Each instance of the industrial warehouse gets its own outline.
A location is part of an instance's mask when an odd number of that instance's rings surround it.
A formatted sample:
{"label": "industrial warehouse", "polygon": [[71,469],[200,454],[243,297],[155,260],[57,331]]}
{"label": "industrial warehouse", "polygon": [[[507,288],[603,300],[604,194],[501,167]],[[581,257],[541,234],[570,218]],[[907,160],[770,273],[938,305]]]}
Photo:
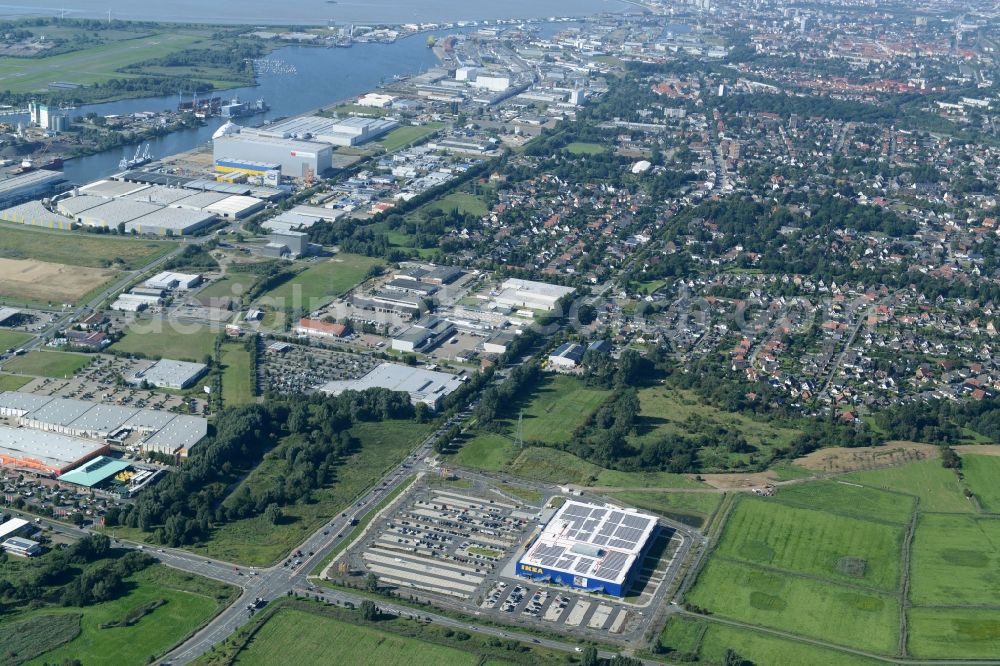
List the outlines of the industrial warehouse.
{"label": "industrial warehouse", "polygon": [[[13,421],[19,428],[4,427],[10,442],[0,438],[4,463],[56,474],[76,466],[106,451],[109,444],[144,451],[184,457],[208,434],[208,424],[204,418],[167,412],[94,403],[81,400],[7,391],[0,394],[0,416]],[[47,457],[52,460],[40,465],[34,460]],[[50,434],[60,435],[63,439],[51,439]],[[68,452],[61,456],[54,454],[64,450]]]}
{"label": "industrial warehouse", "polygon": [[277,196],[279,191],[267,188],[255,189],[242,185],[212,181],[177,178],[143,178],[143,172],[126,172],[113,179],[99,180],[56,198],[50,208],[39,201],[32,201],[0,210],[0,220],[52,229],[69,230],[78,225],[145,235],[177,236],[188,235],[201,231],[222,219],[241,219],[262,209],[266,203],[263,198],[248,195],[252,192],[266,198]]}
{"label": "industrial warehouse", "polygon": [[392,363],[382,363],[360,379],[331,381],[320,388],[322,392],[336,396],[348,390],[363,391],[372,388],[381,388],[408,393],[413,404],[425,404],[433,410],[437,410],[446,396],[461,386],[464,378],[457,375],[411,367]]}
{"label": "industrial warehouse", "polygon": [[616,596],[624,596],[641,567],[639,566],[657,526],[657,519],[653,516],[633,511],[571,501],[567,501],[554,515],[517,563],[517,573],[536,579],[546,579],[580,589],[604,592]]}

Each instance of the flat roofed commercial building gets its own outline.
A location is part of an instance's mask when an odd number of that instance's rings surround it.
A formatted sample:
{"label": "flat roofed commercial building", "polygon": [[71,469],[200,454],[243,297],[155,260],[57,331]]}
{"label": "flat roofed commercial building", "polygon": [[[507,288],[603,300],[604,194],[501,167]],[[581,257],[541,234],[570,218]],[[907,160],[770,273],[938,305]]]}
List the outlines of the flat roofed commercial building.
{"label": "flat roofed commercial building", "polygon": [[191,190],[187,190],[188,196],[177,200],[172,205],[179,208],[196,211],[203,211],[209,206],[225,199],[233,195],[215,191],[209,191],[193,193]]}
{"label": "flat roofed commercial building", "polygon": [[56,398],[52,398],[54,397],[11,391],[0,393],[0,416],[14,417],[19,418],[30,412],[39,409]]}
{"label": "flat roofed commercial building", "polygon": [[127,223],[154,212],[160,209],[158,205],[122,199],[113,199],[93,208],[89,208],[76,216],[78,221],[88,226],[95,227],[114,228],[123,223]]}
{"label": "flat roofed commercial building", "polygon": [[181,415],[174,418],[163,427],[140,444],[140,448],[144,451],[161,453],[171,455],[176,454],[182,457],[186,457],[194,446],[207,436],[208,428],[207,420],[197,417]]}
{"label": "flat roofed commercial building", "polygon": [[93,487],[113,476],[131,467],[131,463],[126,461],[118,460],[105,456],[100,456],[70,471],[63,474],[59,477],[59,481],[89,488]]}
{"label": "flat roofed commercial building", "polygon": [[66,187],[66,180],[62,173],[41,169],[24,174],[14,176],[0,181],[0,206],[9,206],[32,199],[40,197]]}
{"label": "flat roofed commercial building", "polygon": [[215,215],[208,212],[194,211],[176,207],[164,207],[125,223],[125,232],[130,233],[180,236],[192,234],[213,224],[216,220]]}
{"label": "flat roofed commercial building", "polygon": [[5,540],[0,543],[4,551],[13,555],[24,557],[31,557],[42,553],[40,543],[32,540],[19,537],[12,537]]}
{"label": "flat roofed commercial building", "polygon": [[85,195],[100,197],[108,199],[124,197],[129,197],[149,188],[149,185],[115,180],[100,180],[78,188],[79,192]]}
{"label": "flat roofed commercial building", "polygon": [[26,225],[43,227],[49,229],[68,230],[72,228],[73,220],[65,216],[50,212],[38,201],[31,201],[3,210],[0,214],[0,220]]}
{"label": "flat roofed commercial building", "polygon": [[547,579],[580,589],[600,591],[617,596],[624,596],[639,570],[641,561],[657,526],[657,519],[653,516],[633,511],[584,503],[570,500],[560,507],[518,562],[516,573],[538,579]]}
{"label": "flat roofed commercial building", "polygon": [[511,307],[521,307],[539,310],[551,310],[559,299],[574,292],[574,288],[535,281],[511,278],[504,281],[501,293],[495,297],[497,303]]}
{"label": "flat roofed commercial building", "polygon": [[157,204],[167,206],[192,196],[192,191],[179,186],[171,187],[163,185],[154,185],[139,191],[129,197],[133,200],[143,202]]}
{"label": "flat roofed commercial building", "polygon": [[333,395],[339,395],[347,390],[362,391],[372,388],[381,388],[408,393],[413,404],[422,403],[435,410],[439,408],[445,397],[460,387],[463,382],[460,376],[391,363],[382,363],[363,377],[353,380],[332,381],[321,387],[320,391]]}
{"label": "flat roofed commercial building", "polygon": [[245,160],[279,164],[284,175],[299,178],[305,176],[307,170],[316,175],[321,175],[332,168],[332,145],[324,143],[248,133],[244,133],[220,137],[213,140],[213,159]]}
{"label": "flat roofed commercial building", "polygon": [[133,384],[140,384],[144,381],[151,386],[175,389],[184,389],[190,386],[208,370],[205,364],[162,359],[143,371],[138,372],[128,380]]}
{"label": "flat roofed commercial building", "polygon": [[20,423],[28,427],[46,431],[56,432],[66,434],[75,434],[68,428],[71,424],[96,405],[92,403],[70,398],[61,398],[50,401],[43,406],[21,417]]}
{"label": "flat roofed commercial building", "polygon": [[101,197],[82,195],[65,198],[59,200],[56,206],[57,210],[62,214],[76,221],[79,215],[86,211],[97,207],[106,204],[107,200]]}
{"label": "flat roofed commercial building", "polygon": [[30,524],[28,520],[21,518],[11,518],[4,522],[0,522],[0,541],[26,532],[30,530]]}
{"label": "flat roofed commercial building", "polygon": [[0,424],[0,465],[30,469],[41,473],[58,475],[108,451],[108,445],[102,442],[72,437],[61,434],[26,428],[14,428]]}
{"label": "flat roofed commercial building", "polygon": [[226,219],[241,219],[263,209],[265,204],[263,200],[254,197],[239,195],[231,195],[204,208],[204,212],[213,214]]}

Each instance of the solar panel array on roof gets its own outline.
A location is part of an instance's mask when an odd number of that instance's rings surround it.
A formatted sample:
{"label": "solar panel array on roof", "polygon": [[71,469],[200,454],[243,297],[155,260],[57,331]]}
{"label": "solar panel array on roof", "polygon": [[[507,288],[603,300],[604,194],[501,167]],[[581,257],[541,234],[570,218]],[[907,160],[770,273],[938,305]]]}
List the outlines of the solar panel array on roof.
{"label": "solar panel array on roof", "polygon": [[597,579],[620,585],[624,581],[656,527],[656,518],[649,515],[568,500],[555,514],[521,561],[531,566],[567,573],[584,578]]}

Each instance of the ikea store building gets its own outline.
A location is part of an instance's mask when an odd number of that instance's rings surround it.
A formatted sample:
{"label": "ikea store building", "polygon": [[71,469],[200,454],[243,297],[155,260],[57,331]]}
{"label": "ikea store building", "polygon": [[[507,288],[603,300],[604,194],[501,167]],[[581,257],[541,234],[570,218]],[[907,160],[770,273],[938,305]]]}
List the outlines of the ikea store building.
{"label": "ikea store building", "polygon": [[538,580],[548,580],[579,589],[598,591],[617,596],[624,596],[641,568],[641,562],[654,539],[652,537],[657,527],[657,519],[653,516],[629,510],[571,501],[567,501],[552,517],[518,562],[517,573]]}

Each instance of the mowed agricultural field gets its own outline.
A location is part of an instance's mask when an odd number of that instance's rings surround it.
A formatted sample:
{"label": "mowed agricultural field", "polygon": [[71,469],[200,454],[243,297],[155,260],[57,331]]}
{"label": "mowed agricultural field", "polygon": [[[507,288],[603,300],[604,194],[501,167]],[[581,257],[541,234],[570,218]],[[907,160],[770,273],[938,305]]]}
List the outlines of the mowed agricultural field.
{"label": "mowed agricultural field", "polygon": [[281,609],[268,620],[239,654],[234,663],[247,666],[269,666],[280,663],[323,666],[330,664],[377,664],[381,666],[475,666],[480,663],[479,655],[454,648],[422,641],[293,609]]}
{"label": "mowed agricultural field", "polygon": [[247,273],[234,273],[209,284],[197,293],[198,298],[203,299],[220,299],[227,298],[238,299],[252,288],[258,280],[258,276]]}
{"label": "mowed agricultural field", "polygon": [[303,271],[294,277],[264,294],[258,302],[278,309],[289,308],[300,308],[307,312],[318,308],[348,291],[363,280],[371,268],[380,263],[378,259],[357,255],[340,253],[329,259],[323,259],[312,263]]}
{"label": "mowed agricultural field", "polygon": [[884,488],[916,496],[920,500],[919,508],[920,512],[975,512],[975,507],[963,494],[961,485],[954,470],[943,468],[940,459],[934,458],[911,463],[902,466],[885,469],[851,473],[841,478],[847,481],[851,481],[877,488]]}
{"label": "mowed agricultural field", "polygon": [[548,375],[525,398],[529,401],[522,406],[511,406],[506,415],[511,427],[515,427],[519,413],[523,415],[523,439],[527,442],[559,443],[568,441],[574,431],[611,394],[610,390],[589,387],[581,380],[563,375]]}
{"label": "mowed agricultural field", "polygon": [[0,296],[14,302],[35,303],[75,303],[82,297],[111,280],[118,272],[112,269],[90,268],[33,260],[9,259],[0,258]]}
{"label": "mowed agricultural field", "polygon": [[376,141],[380,145],[390,152],[398,150],[410,144],[420,140],[438,131],[444,123],[432,122],[419,126],[404,126],[398,127]]}
{"label": "mowed agricultural field", "polygon": [[[252,565],[270,565],[303,541],[322,524],[351,504],[355,497],[374,484],[387,471],[404,459],[431,432],[431,425],[406,421],[367,422],[353,425],[350,433],[361,442],[358,451],[343,461],[335,473],[335,480],[321,491],[313,492],[314,502],[282,507],[284,519],[276,526],[262,516],[228,523],[215,530],[208,542],[192,549],[211,557]],[[244,487],[263,493],[272,486],[282,483],[287,466],[282,456],[286,444],[282,444],[248,475],[236,490]]]}
{"label": "mowed agricultural field", "polygon": [[6,349],[18,347],[32,338],[29,334],[17,331],[0,329],[0,352],[4,352]]}
{"label": "mowed agricultural field", "polygon": [[607,148],[597,143],[579,142],[573,142],[566,145],[566,150],[575,155],[595,155],[607,152]]}
{"label": "mowed agricultural field", "polygon": [[907,615],[909,630],[908,650],[911,657],[954,659],[960,658],[979,659],[995,659],[1000,653],[1000,610],[986,610],[962,608],[910,608]]}
{"label": "mowed agricultural field", "polygon": [[177,243],[166,241],[138,240],[73,232],[61,232],[37,229],[30,230],[0,225],[0,258],[15,259],[30,259],[58,264],[96,268],[109,268],[134,269],[157,257],[169,252],[177,247]]}
{"label": "mowed agricultural field", "polygon": [[885,654],[895,654],[898,640],[899,622],[899,602],[896,596],[847,587],[841,584],[797,576],[780,571],[773,571],[713,556],[699,575],[695,586],[686,596],[687,601],[710,611],[717,616],[730,618],[751,624],[785,631],[838,644]]}
{"label": "mowed agricultural field", "polygon": [[[133,588],[121,598],[83,608],[43,609],[39,614],[58,612],[82,614],[80,634],[75,639],[28,662],[36,666],[43,663],[57,664],[69,659],[77,659],[86,664],[112,663],[123,666],[137,666],[147,663],[151,656],[162,654],[215,614],[237,596],[238,590],[228,585],[175,570],[162,565],[155,565],[127,579]],[[167,601],[130,627],[100,628],[101,624],[123,620],[130,611],[157,600]]]}
{"label": "mowed agricultural field", "polygon": [[206,32],[202,33],[176,28],[168,32],[137,34],[133,37],[123,34],[121,39],[72,52],[49,56],[25,58],[0,57],[0,76],[4,81],[4,88],[14,93],[25,93],[46,90],[49,82],[64,81],[82,84],[102,83],[110,79],[126,79],[137,75],[119,72],[121,68],[144,61],[161,57],[196,46],[207,45]]}
{"label": "mowed agricultural field", "polygon": [[782,487],[773,499],[783,504],[803,508],[836,513],[857,518],[891,522],[900,525],[910,523],[916,499],[911,496],[899,493],[877,490],[839,481],[819,481],[811,483]]}
{"label": "mowed agricultural field", "polygon": [[14,357],[3,363],[2,368],[4,372],[39,377],[64,378],[71,376],[84,367],[91,363],[94,357],[83,354],[49,351],[31,351],[25,355]]}
{"label": "mowed agricultural field", "polygon": [[457,209],[460,213],[469,214],[476,216],[482,216],[486,214],[488,210],[485,200],[481,197],[475,194],[468,192],[456,191],[427,204],[423,210],[439,210],[447,213]]}
{"label": "mowed agricultural field", "polygon": [[667,492],[645,491],[627,491],[625,492],[608,493],[608,496],[627,505],[640,508],[698,528],[702,527],[717,509],[723,497],[723,493],[711,492]]}
{"label": "mowed agricultural field", "polygon": [[0,392],[5,391],[17,391],[32,380],[30,377],[24,376],[19,376],[4,374],[0,373]]}
{"label": "mowed agricultural field", "polygon": [[[997,605],[1000,598],[1000,522],[997,518],[944,514],[924,514],[919,517],[913,543],[910,594],[911,602],[920,605]],[[996,618],[1000,611],[994,610],[993,614]]]}
{"label": "mowed agricultural field", "polygon": [[896,591],[900,584],[900,563],[904,526],[872,522],[826,512],[787,506],[765,499],[745,497],[740,499],[728,520],[723,537],[716,551],[718,556],[820,578],[889,591]]}
{"label": "mowed agricultural field", "polygon": [[147,320],[132,325],[122,338],[110,348],[121,353],[141,354],[148,358],[160,358],[196,362],[203,362],[205,356],[213,353],[217,334],[209,329],[200,325],[182,324],[164,320]]}
{"label": "mowed agricultural field", "polygon": [[961,456],[963,473],[965,481],[978,500],[983,510],[988,513],[1000,513],[1000,457],[993,456],[965,454]]}
{"label": "mowed agricultural field", "polygon": [[791,664],[833,666],[873,666],[882,662],[821,647],[785,639],[764,633],[675,615],[669,621],[660,637],[661,644],[670,651],[665,658],[672,660],[674,654],[689,657],[697,657],[699,661],[711,664],[724,664],[727,649],[733,649],[744,659],[758,666],[784,666]]}
{"label": "mowed agricultural field", "polygon": [[252,403],[255,399],[253,388],[253,379],[251,375],[251,355],[244,345],[231,343],[222,345],[220,362],[223,368],[222,373],[222,394],[224,406],[234,406]]}

